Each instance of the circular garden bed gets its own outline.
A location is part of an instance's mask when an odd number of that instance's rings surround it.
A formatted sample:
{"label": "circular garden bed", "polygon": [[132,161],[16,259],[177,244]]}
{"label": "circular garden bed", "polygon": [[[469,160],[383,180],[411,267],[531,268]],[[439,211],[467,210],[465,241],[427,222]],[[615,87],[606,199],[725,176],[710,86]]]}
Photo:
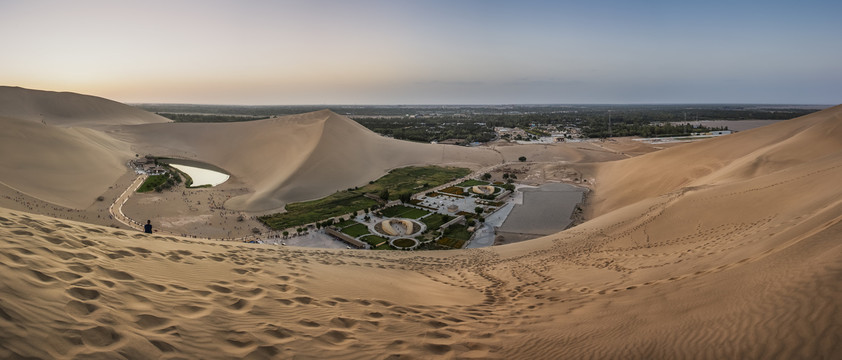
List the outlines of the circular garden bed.
{"label": "circular garden bed", "polygon": [[416,247],[420,244],[417,240],[410,238],[397,238],[399,239],[394,239],[390,241],[390,245],[398,249],[404,250],[408,249],[412,249]]}

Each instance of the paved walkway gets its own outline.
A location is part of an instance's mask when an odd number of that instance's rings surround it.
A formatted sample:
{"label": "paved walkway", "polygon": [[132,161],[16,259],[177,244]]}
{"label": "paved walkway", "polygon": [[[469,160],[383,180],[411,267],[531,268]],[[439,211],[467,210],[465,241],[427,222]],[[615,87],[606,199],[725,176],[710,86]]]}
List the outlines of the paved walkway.
{"label": "paved walkway", "polygon": [[488,247],[493,245],[496,238],[495,229],[501,226],[515,205],[515,201],[509,201],[502,207],[487,217],[484,223],[476,231],[469,243],[464,248],[475,248]]}
{"label": "paved walkway", "polygon": [[140,223],[128,217],[123,213],[122,208],[129,198],[140,186],[145,181],[148,175],[139,175],[119,197],[115,201],[109,208],[110,215],[116,220],[134,229],[143,231],[143,224]]}

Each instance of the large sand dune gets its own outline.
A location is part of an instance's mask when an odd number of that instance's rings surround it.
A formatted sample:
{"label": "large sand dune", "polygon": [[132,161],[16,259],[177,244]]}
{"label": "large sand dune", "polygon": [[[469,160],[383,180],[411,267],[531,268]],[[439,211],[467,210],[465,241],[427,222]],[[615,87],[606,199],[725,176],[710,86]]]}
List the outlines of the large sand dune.
{"label": "large sand dune", "polygon": [[129,124],[160,123],[171,122],[168,119],[125,104],[98,97],[67,92],[57,92],[27,89],[18,87],[0,86],[0,116],[42,123],[47,125],[64,126],[87,126]]}
{"label": "large sand dune", "polygon": [[3,126],[0,135],[0,184],[37,198],[59,205],[71,208],[85,208],[114,183],[128,169],[123,163],[131,157],[127,145],[108,136],[98,130],[78,127],[59,127],[23,120],[0,117]]}
{"label": "large sand dune", "polygon": [[384,175],[390,169],[411,165],[442,164],[480,166],[502,162],[501,156],[492,150],[416,143],[386,138],[370,131],[352,120],[326,110],[312,113],[239,123],[209,123],[156,124],[120,127],[110,133],[132,144],[139,152],[200,160],[222,168],[235,176],[254,192],[232,199],[225,204],[228,208],[256,211],[280,209],[288,202],[316,199],[349,187],[359,186]]}
{"label": "large sand dune", "polygon": [[10,188],[57,205],[75,209],[87,207],[109,188],[127,169],[123,163],[132,157],[129,144],[116,140],[102,132],[101,128],[115,125],[165,123],[170,120],[134,107],[98,97],[64,92],[55,92],[0,86],[0,155],[0,185]]}
{"label": "large sand dune", "polygon": [[[565,358],[839,358],[842,354],[842,185],[842,139],[839,135],[842,108],[836,107],[808,116],[732,136],[683,145],[627,160],[587,166],[597,173],[593,208],[594,218],[574,228],[536,240],[482,250],[431,252],[404,252],[311,250],[154,236],[0,209],[0,357],[87,358],[494,358],[552,359]],[[319,133],[331,126],[333,114],[316,113],[251,126],[299,120],[302,132]],[[283,141],[300,141],[308,159],[321,152],[318,144],[283,136]],[[122,130],[121,140],[146,137],[140,130]],[[252,146],[273,147],[254,138]],[[265,191],[284,187],[270,181]],[[297,164],[295,172],[316,171]],[[201,154],[223,161],[224,154]],[[173,148],[188,153],[202,148]]]}
{"label": "large sand dune", "polygon": [[258,121],[231,123],[175,123],[133,107],[100,98],[70,93],[57,93],[0,86],[0,119],[5,126],[1,134],[3,155],[0,159],[0,184],[48,202],[72,208],[85,208],[129,169],[123,164],[137,155],[151,154],[203,161],[228,171],[248,190],[248,194],[232,198],[225,206],[235,210],[258,211],[282,210],[285,203],[319,198],[349,187],[359,186],[386,174],[390,169],[411,165],[436,164],[478,167],[502,162],[502,156],[493,150],[407,142],[382,137],[351,120],[326,110],[307,114],[288,116]]}

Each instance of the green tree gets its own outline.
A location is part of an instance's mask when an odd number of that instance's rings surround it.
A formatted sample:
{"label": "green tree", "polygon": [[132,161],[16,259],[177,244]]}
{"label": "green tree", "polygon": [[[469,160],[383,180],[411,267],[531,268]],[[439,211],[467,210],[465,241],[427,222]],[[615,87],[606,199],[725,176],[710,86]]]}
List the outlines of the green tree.
{"label": "green tree", "polygon": [[390,193],[389,193],[388,189],[385,189],[384,187],[384,189],[380,191],[379,196],[382,200],[387,201],[389,200]]}
{"label": "green tree", "polygon": [[408,192],[404,193],[401,193],[399,196],[400,201],[405,204],[410,202],[412,194]]}
{"label": "green tree", "polygon": [[491,174],[490,173],[486,173],[482,175],[482,178],[485,180],[489,180],[491,178]]}
{"label": "green tree", "polygon": [[475,207],[475,210],[474,208],[476,214],[479,215],[483,212],[483,208],[478,206],[479,207]]}
{"label": "green tree", "polygon": [[528,159],[524,156],[520,156],[518,159],[519,161],[524,162]]}

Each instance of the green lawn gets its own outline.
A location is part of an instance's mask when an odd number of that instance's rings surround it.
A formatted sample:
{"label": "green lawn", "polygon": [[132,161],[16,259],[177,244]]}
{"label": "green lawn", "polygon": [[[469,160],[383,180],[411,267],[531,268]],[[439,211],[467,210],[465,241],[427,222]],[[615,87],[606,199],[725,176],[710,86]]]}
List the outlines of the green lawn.
{"label": "green lawn", "polygon": [[388,244],[387,239],[376,235],[369,235],[361,238],[361,240],[369,244],[373,247],[375,247],[385,242],[387,246]]}
{"label": "green lawn", "polygon": [[413,219],[418,219],[430,213],[430,212],[424,210],[413,208],[412,209],[402,215],[402,217]]}
{"label": "green lawn", "polygon": [[447,237],[443,237],[437,241],[437,244],[442,246],[445,247],[455,249],[459,249],[463,247],[466,241],[467,240],[455,239]]}
{"label": "green lawn", "polygon": [[469,174],[470,170],[466,168],[430,166],[423,167],[408,167],[395,169],[385,176],[379,179],[373,183],[360,188],[361,191],[378,194],[384,188],[389,190],[391,200],[398,199],[399,194],[406,192],[419,193]]}
{"label": "green lawn", "polygon": [[454,239],[467,241],[471,237],[472,233],[468,232],[466,225],[454,224],[456,225],[452,225],[445,230],[444,237],[448,237]]}
{"label": "green lawn", "polygon": [[483,185],[488,185],[489,183],[485,181],[483,181],[472,179],[470,179],[458,184],[455,186],[462,187],[474,186]]}
{"label": "green lawn", "polygon": [[436,213],[431,214],[431,215],[421,219],[422,222],[427,225],[427,229],[437,229],[446,222],[444,217],[447,215]]}
{"label": "green lawn", "polygon": [[367,208],[378,203],[373,200],[352,192],[342,191],[318,200],[288,204],[286,207],[287,212],[263,216],[258,219],[270,227],[277,230],[298,226],[319,221],[333,217]]}
{"label": "green lawn", "polygon": [[371,207],[378,203],[373,200],[363,196],[367,193],[377,194],[383,189],[388,189],[390,193],[390,199],[395,199],[402,193],[410,192],[417,193],[469,174],[470,170],[465,168],[430,166],[423,167],[409,167],[396,169],[372,183],[356,189],[341,191],[321,199],[311,201],[288,204],[286,208],[287,212],[263,216],[258,219],[268,226],[276,230],[303,225]]}
{"label": "green lawn", "polygon": [[335,225],[338,229],[341,229],[355,224],[359,224],[356,221],[352,220],[345,220]]}
{"label": "green lawn", "polygon": [[158,186],[162,185],[168,180],[168,175],[150,175],[144,182],[137,190],[137,192],[146,192],[154,190]]}
{"label": "green lawn", "polygon": [[467,231],[467,225],[453,225],[447,228],[442,238],[437,241],[439,245],[455,249],[459,249],[463,247],[465,243],[469,240],[472,234]]}
{"label": "green lawn", "polygon": [[403,238],[399,239],[394,240],[394,245],[405,248],[408,247],[412,246],[416,244],[417,243],[409,239]]}
{"label": "green lawn", "polygon": [[367,226],[363,224],[359,224],[352,225],[345,228],[340,231],[342,232],[349,235],[353,237],[356,237],[364,235],[370,233]]}

